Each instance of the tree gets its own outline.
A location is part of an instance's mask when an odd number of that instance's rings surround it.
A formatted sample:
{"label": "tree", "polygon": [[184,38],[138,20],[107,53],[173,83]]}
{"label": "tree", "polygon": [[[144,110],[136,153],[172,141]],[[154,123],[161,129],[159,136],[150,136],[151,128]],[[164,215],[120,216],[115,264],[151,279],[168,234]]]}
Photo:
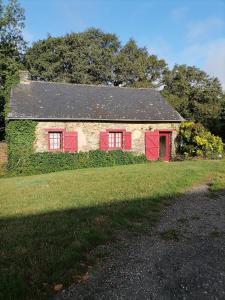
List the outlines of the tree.
{"label": "tree", "polygon": [[[24,10],[20,6],[17,0],[10,0],[7,5],[3,5],[2,0],[0,0],[0,129],[4,129],[4,109],[7,97],[9,93],[12,84],[16,79],[18,75],[18,71],[21,66],[23,58],[23,53],[25,49],[26,45],[23,38],[22,34],[22,30],[24,27],[25,16],[24,15]],[[4,130],[0,130],[0,140],[4,135]]]}
{"label": "tree", "polygon": [[217,132],[219,136],[221,136],[224,142],[225,142],[225,94],[224,92],[221,108],[221,112],[219,118],[217,119],[216,126],[216,132]]}
{"label": "tree", "polygon": [[139,48],[134,40],[130,39],[121,50],[118,55],[116,60],[115,67],[115,78],[114,85],[125,85],[127,86],[132,85],[137,82],[146,80],[146,69],[148,58],[148,51],[144,48]]}
{"label": "tree", "polygon": [[175,65],[173,69],[164,76],[164,87],[163,94],[167,97],[169,101],[181,114],[185,118],[200,122],[213,131],[215,130],[215,125],[221,114],[223,99],[224,95],[223,94],[222,87],[218,79],[211,77],[196,67],[191,67],[184,65]]}
{"label": "tree", "polygon": [[31,76],[34,80],[39,79],[45,80],[71,82],[69,83],[97,84],[102,83],[106,84],[113,81],[113,67],[115,58],[120,46],[118,39],[114,34],[108,34],[96,29],[90,29],[82,33],[74,33],[58,38],[54,38],[50,36],[47,39],[36,42],[26,53],[26,65],[31,74]]}
{"label": "tree", "polygon": [[149,55],[149,54],[146,48],[139,48],[134,40],[130,39],[121,50],[118,55],[116,59],[115,68],[115,78],[114,85],[120,85],[131,86],[140,88],[141,87],[147,88],[152,87],[158,87],[162,85],[163,77],[167,72],[167,64],[163,59],[159,60],[156,55]]}
{"label": "tree", "polygon": [[90,29],[84,33],[84,38],[88,46],[87,56],[86,56],[88,68],[87,69],[87,74],[89,75],[89,79],[91,83],[102,83],[106,84],[112,82],[114,79],[113,67],[114,69],[115,60],[120,48],[120,43],[117,36],[115,34],[105,33],[96,29]]}
{"label": "tree", "polygon": [[28,49],[25,55],[25,63],[27,68],[29,69],[30,75],[33,80],[37,80],[56,81],[61,73],[62,65],[66,68],[66,63],[64,57],[64,49],[63,42],[62,38],[54,38],[48,35],[47,39],[38,41],[34,43],[32,47]]}
{"label": "tree", "polygon": [[165,75],[168,71],[168,68],[166,62],[162,59],[158,59],[156,55],[149,55],[145,66],[145,75],[144,79],[139,78],[137,81],[132,84],[133,87],[140,88],[161,88],[163,85],[163,79]]}
{"label": "tree", "polygon": [[72,33],[59,38],[55,38],[50,36],[46,39],[37,42],[26,52],[26,65],[31,74],[32,79],[37,80],[37,79],[49,81],[61,81],[73,83],[90,84],[107,84],[131,86],[144,87],[150,87],[162,84],[162,79],[163,75],[168,68],[164,60],[158,60],[155,55],[150,56],[145,48],[139,48],[133,39],[131,40],[122,48],[117,36],[115,34],[105,33],[97,29],[92,28],[80,33]]}

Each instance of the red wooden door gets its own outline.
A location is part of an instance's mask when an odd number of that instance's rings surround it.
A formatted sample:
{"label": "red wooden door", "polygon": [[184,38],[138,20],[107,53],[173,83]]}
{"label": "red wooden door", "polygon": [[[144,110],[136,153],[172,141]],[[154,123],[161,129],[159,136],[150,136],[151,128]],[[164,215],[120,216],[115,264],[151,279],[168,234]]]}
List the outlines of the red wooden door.
{"label": "red wooden door", "polygon": [[170,157],[170,132],[161,132],[157,131],[149,131],[145,132],[145,144],[146,158],[149,160],[156,160],[160,159],[165,161],[169,161]]}
{"label": "red wooden door", "polygon": [[157,131],[146,131],[145,134],[145,146],[146,158],[149,160],[158,160],[159,156],[159,132]]}

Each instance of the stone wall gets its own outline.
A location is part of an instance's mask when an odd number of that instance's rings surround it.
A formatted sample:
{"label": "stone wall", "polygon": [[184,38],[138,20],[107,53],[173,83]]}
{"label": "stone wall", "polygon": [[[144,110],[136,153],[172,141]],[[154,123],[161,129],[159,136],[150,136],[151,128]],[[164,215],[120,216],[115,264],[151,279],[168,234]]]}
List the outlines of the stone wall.
{"label": "stone wall", "polygon": [[[78,151],[86,151],[99,149],[100,136],[100,132],[109,129],[124,129],[128,131],[132,132],[132,151],[139,153],[145,153],[145,131],[157,129],[162,130],[177,130],[179,127],[179,123],[124,123],[94,122],[50,122],[42,121],[38,123],[36,130],[35,151],[38,152],[43,152],[48,151],[48,133],[47,129],[65,129],[68,131],[78,131]],[[174,153],[174,140],[178,132],[174,131],[172,133],[172,153]]]}

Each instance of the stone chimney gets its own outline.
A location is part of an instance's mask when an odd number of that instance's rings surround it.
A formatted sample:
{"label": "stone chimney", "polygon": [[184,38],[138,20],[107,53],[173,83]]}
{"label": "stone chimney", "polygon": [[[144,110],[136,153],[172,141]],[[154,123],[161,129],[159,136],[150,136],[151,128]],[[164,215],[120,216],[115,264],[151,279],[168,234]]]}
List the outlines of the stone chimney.
{"label": "stone chimney", "polygon": [[20,83],[25,84],[29,84],[30,82],[29,77],[30,79],[30,76],[29,71],[23,70],[21,70],[19,71]]}

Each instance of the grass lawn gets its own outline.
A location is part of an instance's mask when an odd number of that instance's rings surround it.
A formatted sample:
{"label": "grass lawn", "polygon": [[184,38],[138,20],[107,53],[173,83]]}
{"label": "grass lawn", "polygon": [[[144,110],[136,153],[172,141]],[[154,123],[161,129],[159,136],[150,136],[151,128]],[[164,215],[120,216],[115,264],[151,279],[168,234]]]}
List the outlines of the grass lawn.
{"label": "grass lawn", "polygon": [[163,163],[158,162],[146,164],[69,171],[25,177],[0,178],[0,261],[1,268],[0,277],[0,299],[8,300],[13,299],[50,299],[54,292],[53,288],[57,283],[66,286],[77,280],[77,275],[84,273],[88,265],[93,264],[96,258],[88,256],[89,251],[97,245],[115,239],[117,231],[122,229],[140,231],[148,231],[157,222],[162,208],[170,203],[171,197],[178,195],[196,184],[207,181],[214,181],[212,189],[220,189],[225,187],[225,161],[189,161],[185,162]]}

